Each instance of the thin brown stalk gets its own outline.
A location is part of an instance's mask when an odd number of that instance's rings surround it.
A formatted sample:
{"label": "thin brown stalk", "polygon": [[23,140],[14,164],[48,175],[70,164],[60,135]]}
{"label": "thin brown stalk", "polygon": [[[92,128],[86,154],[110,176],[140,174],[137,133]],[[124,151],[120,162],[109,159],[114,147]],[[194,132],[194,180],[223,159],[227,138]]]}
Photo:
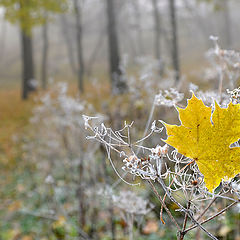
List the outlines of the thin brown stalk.
{"label": "thin brown stalk", "polygon": [[[186,211],[183,224],[182,231],[181,230],[179,240],[183,240],[185,235],[184,231],[185,231],[187,223],[188,217],[188,215]],[[191,201],[189,199],[187,206],[187,210],[189,210],[191,205]]]}
{"label": "thin brown stalk", "polygon": [[201,219],[207,211],[212,205],[215,201],[217,197],[214,197],[212,200],[203,211],[197,218],[196,221],[197,219],[197,221]]}
{"label": "thin brown stalk", "polygon": [[167,188],[167,187],[161,178],[159,178],[157,179],[160,184],[165,192],[166,192],[167,195],[170,199],[172,201],[180,208],[180,210],[188,214],[188,216],[193,222],[194,223],[212,239],[217,240],[217,238],[212,234],[199,223],[195,220],[191,213],[178,202],[176,200],[171,194]]}
{"label": "thin brown stalk", "polygon": [[[176,175],[180,174],[184,169],[194,162],[196,161],[194,160],[193,160],[187,164],[181,169],[179,171]],[[161,206],[160,215],[161,221],[164,222],[162,217],[163,209],[163,205]],[[174,182],[175,178],[176,177],[174,177],[171,182],[169,186],[170,188]],[[167,195],[167,194],[166,192],[163,198],[163,202],[165,202]]]}
{"label": "thin brown stalk", "polygon": [[179,231],[181,231],[181,229],[179,225],[168,208],[167,207],[165,203],[163,201],[157,190],[151,181],[152,180],[148,180],[149,183],[153,191],[159,200],[161,204],[164,208],[169,216],[171,221],[174,223],[178,230]]}
{"label": "thin brown stalk", "polygon": [[[236,201],[232,203],[220,211],[216,214],[212,216],[200,223],[200,225],[204,224],[210,221],[223,213],[229,209],[233,206],[240,202],[240,201]],[[191,230],[199,226],[196,224],[190,227],[184,231],[186,233]]]}
{"label": "thin brown stalk", "polygon": [[[218,196],[215,196],[212,200],[203,211],[197,218],[196,221],[199,221],[204,215],[212,205],[214,203]],[[220,190],[219,195],[222,193],[223,189],[221,189],[221,192]],[[190,227],[194,226],[194,224],[191,226]]]}

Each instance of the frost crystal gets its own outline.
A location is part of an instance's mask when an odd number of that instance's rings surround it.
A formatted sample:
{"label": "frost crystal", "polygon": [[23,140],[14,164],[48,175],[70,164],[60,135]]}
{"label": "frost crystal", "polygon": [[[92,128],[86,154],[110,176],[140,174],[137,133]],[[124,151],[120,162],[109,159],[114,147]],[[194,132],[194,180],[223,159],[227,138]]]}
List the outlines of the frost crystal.
{"label": "frost crystal", "polygon": [[226,90],[228,94],[229,94],[231,99],[234,104],[236,104],[240,103],[240,87],[238,88],[237,88],[231,91],[228,89]]}
{"label": "frost crystal", "polygon": [[230,101],[229,96],[224,93],[222,93],[221,97],[218,92],[214,91],[208,91],[202,92],[204,91],[199,91],[195,93],[197,97],[203,101],[205,105],[209,106],[213,106],[215,101],[222,107],[227,107],[227,106]]}
{"label": "frost crystal", "polygon": [[155,105],[161,106],[159,105],[164,105],[169,107],[174,106],[174,105],[182,100],[183,100],[184,95],[183,93],[179,93],[176,89],[172,88],[168,89],[170,90],[161,90],[158,92],[160,93],[155,96],[155,102],[154,100]]}

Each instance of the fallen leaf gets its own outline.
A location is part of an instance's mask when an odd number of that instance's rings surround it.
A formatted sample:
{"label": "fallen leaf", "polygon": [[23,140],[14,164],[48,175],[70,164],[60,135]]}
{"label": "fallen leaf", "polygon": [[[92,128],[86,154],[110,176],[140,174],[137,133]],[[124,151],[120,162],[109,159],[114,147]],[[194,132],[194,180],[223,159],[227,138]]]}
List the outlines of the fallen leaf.
{"label": "fallen leaf", "polygon": [[8,210],[11,212],[12,212],[16,211],[20,209],[22,205],[21,201],[17,200],[13,202],[8,206]]}
{"label": "fallen leaf", "polygon": [[149,220],[146,225],[145,225],[143,229],[143,233],[147,235],[153,233],[157,232],[158,230],[158,222],[154,220]]}
{"label": "fallen leaf", "polygon": [[181,122],[181,126],[171,125],[164,123],[167,131],[168,138],[165,142],[177,149],[179,153],[196,161],[201,172],[204,176],[204,180],[209,191],[213,191],[220,183],[222,179],[227,180],[231,179],[240,172],[240,148],[236,147],[230,147],[231,144],[237,141],[240,137],[240,104],[236,104],[230,103],[227,108],[222,108],[215,102],[215,111],[211,115],[211,108],[204,105],[204,103],[193,94],[185,109],[177,108],[179,114],[179,118]]}
{"label": "fallen leaf", "polygon": [[227,236],[227,234],[231,231],[230,227],[226,226],[222,226],[220,229],[218,235],[219,233],[219,236],[223,237]]}

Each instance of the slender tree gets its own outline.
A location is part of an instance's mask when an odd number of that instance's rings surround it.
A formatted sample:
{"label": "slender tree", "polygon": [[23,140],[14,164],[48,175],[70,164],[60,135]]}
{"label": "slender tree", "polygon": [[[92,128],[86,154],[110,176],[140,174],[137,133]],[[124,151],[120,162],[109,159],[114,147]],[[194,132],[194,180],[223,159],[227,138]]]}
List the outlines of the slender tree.
{"label": "slender tree", "polygon": [[[69,63],[72,73],[74,76],[77,72],[77,69],[76,64],[73,45],[74,45],[73,42],[74,42],[72,36],[73,34],[71,33],[69,24],[68,19],[67,19],[65,14],[61,14],[63,15],[60,15],[60,25],[63,39],[66,46],[68,55]],[[75,41],[75,38],[74,39]]]}
{"label": "slender tree", "polygon": [[141,21],[141,10],[139,5],[139,1],[137,0],[133,0],[132,3],[134,9],[135,21],[134,27],[135,27],[137,35],[138,48],[139,56],[144,55],[144,48],[142,32]]}
{"label": "slender tree", "polygon": [[120,64],[119,46],[118,44],[117,31],[115,15],[114,11],[115,5],[115,0],[106,0],[106,9],[108,24],[108,28],[107,26],[108,32],[108,41],[109,55],[110,75],[112,87],[112,93],[115,94],[121,94],[127,91],[127,87],[126,80],[121,69]]}
{"label": "slender tree", "polygon": [[27,33],[23,30],[21,28],[21,38],[22,44],[21,42],[22,49],[21,47],[22,57],[22,98],[27,100],[28,94],[30,91],[34,91],[36,88],[37,87],[33,84],[34,76],[34,69],[32,41],[32,35],[31,33]]}
{"label": "slender tree", "polygon": [[59,13],[65,10],[67,4],[67,0],[47,0],[49,1],[43,0],[0,0],[0,6],[5,7],[5,15],[6,19],[13,23],[17,23],[20,27],[21,38],[22,60],[22,98],[27,99],[29,92],[36,89],[36,85],[33,85],[34,73],[33,49],[32,34],[32,30],[35,26],[44,24],[47,20],[45,17],[45,13],[48,12]]}
{"label": "slender tree", "polygon": [[[213,0],[198,0],[200,1],[208,3],[212,5],[215,11],[221,11],[221,18],[222,22],[218,24],[221,28],[220,30],[223,34],[222,38],[224,41],[226,49],[227,48],[231,48],[232,46],[233,41],[232,37],[232,33],[231,29],[233,29],[232,24],[230,6],[230,0],[219,0],[217,1]],[[203,27],[202,25],[201,27]]]}
{"label": "slender tree", "polygon": [[[30,12],[25,11],[27,12],[21,16],[20,17],[19,21],[20,23],[22,47],[21,49],[22,59],[22,99],[27,99],[29,91],[33,91],[37,88],[36,87],[33,83],[35,77],[34,70],[34,65],[32,35],[32,28],[27,26],[27,21],[30,20]],[[24,2],[20,0],[19,3],[19,11],[24,12],[26,7],[29,3],[26,0],[25,4]]]}
{"label": "slender tree", "polygon": [[169,7],[170,17],[171,27],[171,31],[172,49],[171,47],[172,55],[172,63],[175,73],[175,81],[176,83],[179,82],[180,76],[180,66],[179,59],[178,40],[177,26],[176,17],[176,5],[175,0],[169,0]]}
{"label": "slender tree", "polygon": [[158,5],[158,0],[152,0],[153,11],[154,23],[155,34],[154,43],[154,50],[155,56],[158,61],[159,67],[159,72],[161,76],[163,72],[163,64],[161,60],[161,41],[160,43],[161,38],[160,38],[161,36],[160,17]]}
{"label": "slender tree", "polygon": [[231,16],[229,8],[229,0],[221,0],[220,2],[222,5],[223,11],[224,27],[224,32],[226,48],[231,48],[232,46],[232,32],[231,34],[232,25]]}
{"label": "slender tree", "polygon": [[99,31],[99,35],[95,46],[93,49],[92,53],[89,58],[87,65],[86,75],[88,76],[88,77],[92,75],[92,71],[94,63],[96,60],[99,53],[104,42],[106,33],[105,30],[101,30],[103,31]]}
{"label": "slender tree", "polygon": [[[48,23],[46,20],[46,22],[42,27],[42,38],[43,42],[42,57],[41,75],[42,88],[45,90],[47,87],[47,82],[48,64],[48,50],[49,46],[48,33]],[[46,19],[47,17],[47,12],[46,14]]]}
{"label": "slender tree", "polygon": [[83,56],[82,37],[82,28],[81,13],[81,9],[79,5],[79,0],[74,0],[74,5],[76,21],[76,35],[77,51],[78,69],[77,68],[78,78],[78,83],[79,89],[82,93],[84,90],[84,85],[83,81],[84,73],[84,63]]}
{"label": "slender tree", "polygon": [[1,45],[0,52],[0,62],[4,59],[5,55],[6,40],[7,30],[7,25],[5,21],[4,17],[1,17],[1,22],[0,37],[1,35],[0,42],[0,47]]}

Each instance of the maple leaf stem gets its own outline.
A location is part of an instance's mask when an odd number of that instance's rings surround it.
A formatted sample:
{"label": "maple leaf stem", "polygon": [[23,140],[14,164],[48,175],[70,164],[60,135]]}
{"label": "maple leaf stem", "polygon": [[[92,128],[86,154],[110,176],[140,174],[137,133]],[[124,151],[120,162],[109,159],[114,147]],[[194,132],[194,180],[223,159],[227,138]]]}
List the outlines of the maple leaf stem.
{"label": "maple leaf stem", "polygon": [[[168,208],[166,205],[163,201],[157,190],[151,181],[152,180],[148,180],[148,182],[150,185],[153,191],[159,200],[161,204],[164,208],[169,216],[171,220],[176,226],[179,232],[181,229],[179,225]],[[163,223],[164,224],[166,223],[161,219],[161,220]]]}
{"label": "maple leaf stem", "polygon": [[[212,216],[200,223],[201,225],[206,223],[210,221],[223,213],[235,205],[240,202],[240,199],[239,201],[235,201],[220,211],[214,215]],[[186,233],[191,230],[199,226],[196,224],[192,226],[185,230],[184,233]]]}
{"label": "maple leaf stem", "polygon": [[[144,145],[143,144],[143,141],[147,138],[152,134],[152,130],[150,133],[151,134],[147,134],[148,131],[150,126],[151,122],[155,109],[155,104],[153,104],[148,117],[147,123],[144,130],[143,137],[141,140],[141,144],[140,146]],[[137,152],[137,154],[139,153],[140,149],[140,147]]]}

